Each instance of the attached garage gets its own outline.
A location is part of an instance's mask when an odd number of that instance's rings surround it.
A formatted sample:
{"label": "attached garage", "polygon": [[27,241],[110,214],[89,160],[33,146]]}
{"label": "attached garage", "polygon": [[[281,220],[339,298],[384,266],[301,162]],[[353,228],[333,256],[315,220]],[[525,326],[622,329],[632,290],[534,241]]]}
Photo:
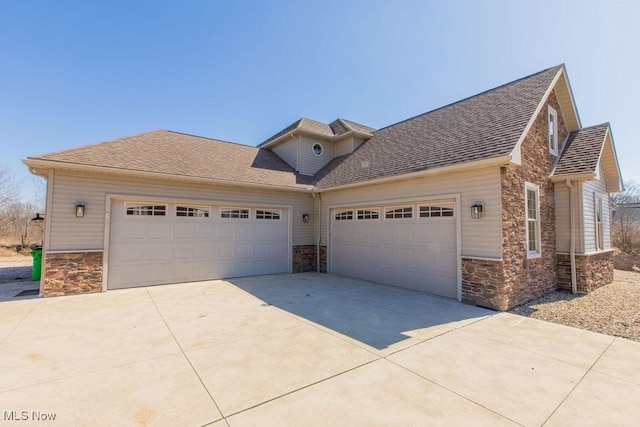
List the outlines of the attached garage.
{"label": "attached garage", "polygon": [[255,275],[290,272],[291,259],[289,222],[290,208],[261,206],[246,206],[231,204],[222,205],[203,202],[182,202],[112,199],[108,236],[107,289],[116,289]]}
{"label": "attached garage", "polygon": [[430,293],[446,297],[459,299],[458,275],[458,250],[456,201],[452,198],[447,200],[412,202],[399,204],[336,208],[330,210],[331,230],[331,269],[332,273]]}

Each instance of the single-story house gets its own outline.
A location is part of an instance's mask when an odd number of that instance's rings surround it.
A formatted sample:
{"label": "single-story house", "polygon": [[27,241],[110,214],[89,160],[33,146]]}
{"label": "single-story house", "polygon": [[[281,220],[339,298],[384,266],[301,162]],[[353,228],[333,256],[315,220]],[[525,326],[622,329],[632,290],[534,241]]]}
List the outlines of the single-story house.
{"label": "single-story house", "polygon": [[107,291],[113,289],[264,274],[321,271],[418,290],[502,311],[559,288],[586,292],[610,282],[613,276],[609,194],[624,189],[609,123],[582,127],[564,64],[560,65],[378,130],[340,118],[327,125],[304,117],[255,147],[170,131],[160,130],[24,159],[31,172],[47,179],[46,215],[41,293],[48,296]]}

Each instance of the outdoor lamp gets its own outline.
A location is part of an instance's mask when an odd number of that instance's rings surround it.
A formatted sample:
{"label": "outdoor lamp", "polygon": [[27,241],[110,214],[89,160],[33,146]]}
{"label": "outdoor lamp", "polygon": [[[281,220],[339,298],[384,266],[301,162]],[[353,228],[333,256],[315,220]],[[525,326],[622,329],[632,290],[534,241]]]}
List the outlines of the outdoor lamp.
{"label": "outdoor lamp", "polygon": [[85,206],[84,202],[76,202],[75,207],[75,216],[79,218],[84,217],[85,211]]}
{"label": "outdoor lamp", "polygon": [[481,219],[483,216],[483,206],[481,203],[477,203],[471,206],[471,215],[472,219]]}
{"label": "outdoor lamp", "polygon": [[302,216],[302,220],[304,223],[308,223],[310,218],[309,215],[310,214],[304,213]]}

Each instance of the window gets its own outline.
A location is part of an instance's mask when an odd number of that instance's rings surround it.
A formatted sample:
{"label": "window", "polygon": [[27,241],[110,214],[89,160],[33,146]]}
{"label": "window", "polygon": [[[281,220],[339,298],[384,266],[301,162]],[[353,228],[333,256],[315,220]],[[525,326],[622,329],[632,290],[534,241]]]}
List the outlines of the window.
{"label": "window", "polygon": [[340,211],[336,212],[334,217],[336,221],[345,220],[353,220],[353,210],[348,210],[344,211]]}
{"label": "window", "polygon": [[549,152],[557,157],[558,154],[558,134],[557,113],[553,108],[549,106],[548,109],[548,125],[549,147]]}
{"label": "window", "polygon": [[444,217],[454,217],[453,205],[436,205],[434,206],[419,206],[419,218]]}
{"label": "window", "polygon": [[221,208],[220,213],[221,218],[228,219],[249,219],[249,209],[224,208]]}
{"label": "window", "polygon": [[525,195],[526,225],[527,247],[528,257],[540,256],[540,245],[541,247],[540,236],[539,197],[539,190],[538,186],[529,183],[525,183]]}
{"label": "window", "polygon": [[322,155],[323,151],[323,147],[319,143],[315,143],[312,147],[312,150],[315,155],[318,156]]}
{"label": "window", "polygon": [[182,206],[178,205],[176,208],[176,217],[189,217],[208,218],[210,215],[210,208],[206,207]]}
{"label": "window", "polygon": [[399,207],[395,208],[393,207],[385,208],[385,219],[398,219],[402,218],[403,219],[412,218],[413,214],[413,206],[408,206],[406,207]]}
{"label": "window", "polygon": [[277,210],[256,210],[255,213],[255,219],[274,220],[280,220],[281,216],[281,211]]}
{"label": "window", "polygon": [[377,208],[373,208],[371,209],[361,209],[357,210],[357,219],[360,220],[368,220],[379,219],[379,209]]}
{"label": "window", "polygon": [[596,239],[597,249],[601,250],[604,249],[604,239],[603,216],[603,202],[602,197],[597,197],[595,200],[595,210],[596,232]]}
{"label": "window", "polygon": [[167,205],[138,204],[134,203],[125,203],[125,214],[128,216],[166,216]]}

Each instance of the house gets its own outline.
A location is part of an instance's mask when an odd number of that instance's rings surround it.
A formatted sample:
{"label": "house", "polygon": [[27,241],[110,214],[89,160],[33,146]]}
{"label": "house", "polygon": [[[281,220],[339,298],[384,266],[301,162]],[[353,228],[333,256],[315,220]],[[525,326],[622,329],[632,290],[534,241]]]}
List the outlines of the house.
{"label": "house", "polygon": [[587,292],[610,282],[613,274],[608,193],[623,190],[610,124],[582,127],[564,65],[560,65],[378,130],[342,119],[326,124],[303,118],[255,147],[162,130],[24,159],[31,172],[47,179],[47,195],[42,294],[48,296],[107,291],[111,289],[275,273],[322,271],[418,290],[502,311],[559,288]]}

